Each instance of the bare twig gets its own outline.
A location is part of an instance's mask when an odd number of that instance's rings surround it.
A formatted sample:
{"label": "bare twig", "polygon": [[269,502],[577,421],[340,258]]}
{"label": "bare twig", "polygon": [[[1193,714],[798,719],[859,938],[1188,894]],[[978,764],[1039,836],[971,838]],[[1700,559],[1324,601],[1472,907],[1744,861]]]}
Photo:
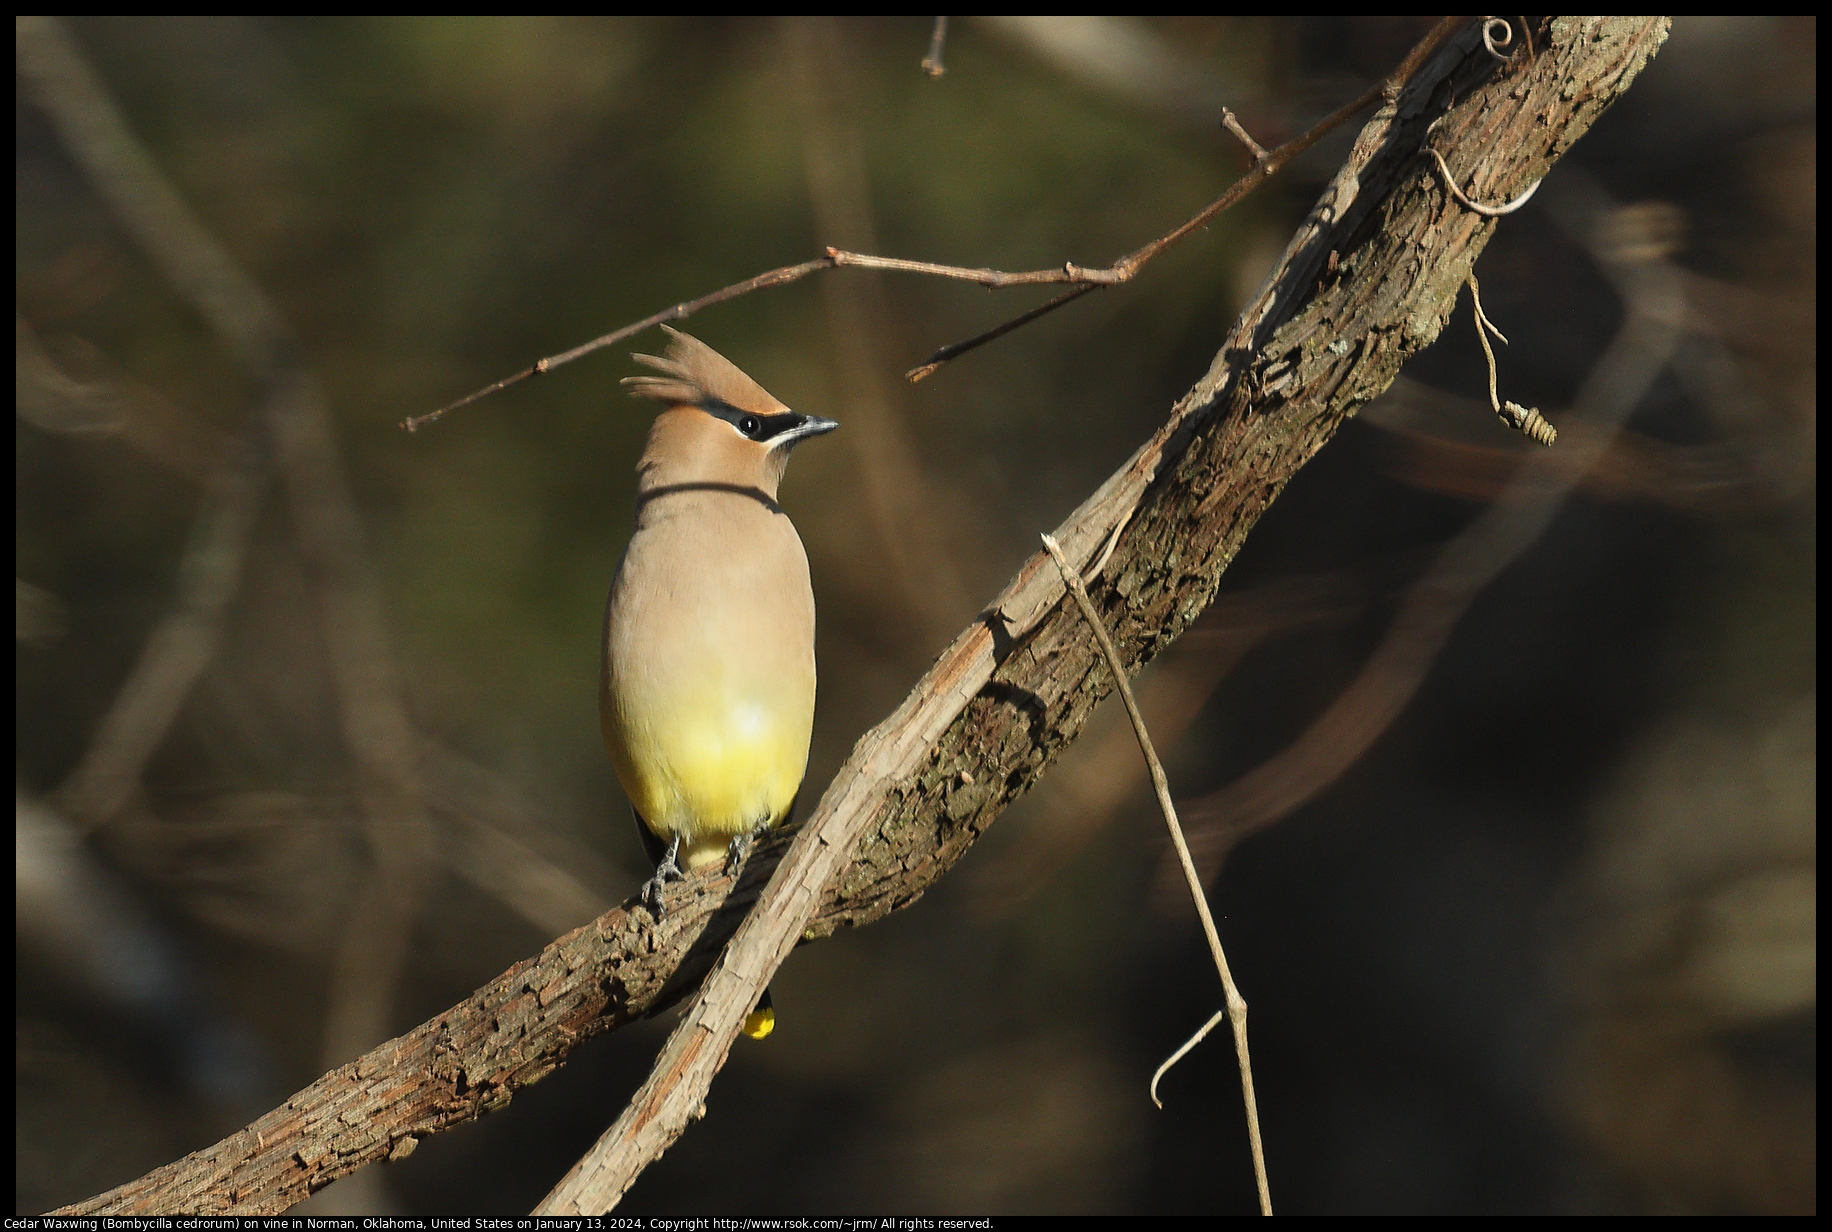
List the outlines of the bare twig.
{"label": "bare twig", "polygon": [[1447,16],[1439,22],[1388,77],[1296,138],[1261,159],[1216,200],[1178,227],[1104,269],[1079,266],[1072,262],[1051,269],[1011,272],[875,256],[828,248],[825,258],[779,268],[675,306],[537,363],[436,410],[403,420],[401,426],[410,432],[485,397],[663,323],[681,320],[703,309],[756,290],[787,284],[821,271],[844,266],[921,274],[970,281],[994,290],[1023,285],[1075,284],[1074,289],[978,336],[939,349],[923,364],[904,374],[912,382],[922,380],[954,358],[1018,328],[1098,288],[1129,281],[1146,263],[1238,202],[1284,166],[1371,103],[1391,95],[1465,19]]}
{"label": "bare twig", "polygon": [[927,378],[954,358],[975,349],[1100,288],[1102,284],[1089,284],[1074,288],[990,330],[966,340],[940,348],[931,357],[929,361],[906,372],[905,376],[908,381],[915,383]]}
{"label": "bare twig", "polygon": [[1246,147],[1254,162],[1259,163],[1267,160],[1268,154],[1248,133],[1231,110],[1224,107],[1222,111],[1222,125]]}
{"label": "bare twig", "polygon": [[[1392,97],[1433,52],[1467,19],[1460,17],[1445,17],[1417,44],[1397,68],[1380,82],[1318,123],[1307,132],[1262,157],[1222,195],[1176,229],[1115,262],[1107,271],[1088,271],[1107,275],[1094,285],[1108,285],[1128,281],[1143,266],[1167,248],[1208,223],[1235,204],[1295,158],[1367,106],[1382,99]],[[905,374],[910,381],[922,380],[947,362],[1085,294],[1092,286],[1053,300],[979,336],[938,350],[929,361]]]}
{"label": "bare twig", "polygon": [[928,262],[874,256],[829,248],[827,255],[832,265],[921,274],[974,282],[990,290],[997,290],[1017,286],[1067,283],[1109,285],[1122,281],[1128,276],[1111,269],[1094,269],[1067,262],[1061,267],[1033,271],[1009,272],[983,268],[958,267]]}
{"label": "bare twig", "polygon": [[948,28],[948,16],[936,16],[928,52],[920,66],[922,71],[932,78],[938,78],[946,73],[946,69],[942,59]]}
{"label": "bare twig", "polygon": [[703,309],[759,289],[788,284],[820,270],[834,267],[838,263],[831,253],[828,257],[772,270],[690,301],[683,302],[567,351],[541,359],[531,366],[431,412],[402,420],[401,427],[411,432],[492,394],[640,333],[657,325],[684,319]]}
{"label": "bare twig", "polygon": [[1016,286],[1067,282],[1100,285],[1118,280],[1107,271],[1085,269],[1070,262],[1059,268],[1018,272],[956,266],[855,253],[829,246],[823,258],[775,269],[669,308],[556,355],[543,358],[531,366],[431,412],[401,420],[401,427],[411,432],[486,397],[662,324],[682,320],[708,308],[754,291],[787,284],[828,269],[847,267],[922,274],[972,282],[993,291]]}
{"label": "bare twig", "polygon": [[[1174,849],[1182,863],[1189,890],[1223,986],[1227,1016],[1232,1025],[1240,1071],[1252,1155],[1262,1215],[1272,1215],[1246,1032],[1247,1006],[1231,975],[1202,885],[1178,821],[1165,772],[1153,746],[1122,661],[1081,577],[1064,555],[1057,541],[1046,532],[1041,537],[1067,588],[1092,631],[1114,679],[1145,760]],[[1207,1034],[1214,1019],[1177,1055],[1181,1055]],[[1155,1103],[1157,1079],[1155,1075],[1150,1086]]]}

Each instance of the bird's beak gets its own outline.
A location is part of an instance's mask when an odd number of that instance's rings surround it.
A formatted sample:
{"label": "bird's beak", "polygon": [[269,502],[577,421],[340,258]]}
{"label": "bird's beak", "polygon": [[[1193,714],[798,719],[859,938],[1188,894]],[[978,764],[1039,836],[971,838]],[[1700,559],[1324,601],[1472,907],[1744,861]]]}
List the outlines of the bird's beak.
{"label": "bird's beak", "polygon": [[817,416],[800,416],[801,422],[790,428],[774,436],[770,441],[770,448],[775,449],[789,449],[803,440],[829,432],[840,426],[837,421]]}

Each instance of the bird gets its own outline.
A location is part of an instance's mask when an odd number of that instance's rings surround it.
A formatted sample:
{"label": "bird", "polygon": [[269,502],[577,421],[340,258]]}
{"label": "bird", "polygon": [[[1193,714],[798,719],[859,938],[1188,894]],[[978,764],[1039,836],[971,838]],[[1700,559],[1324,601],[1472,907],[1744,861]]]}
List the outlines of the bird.
{"label": "bird", "polygon": [[[606,599],[600,702],[603,740],[656,870],[642,897],[659,920],[664,883],[719,864],[735,868],[754,837],[785,821],[793,809],[809,756],[815,701],[815,609],[807,554],[777,497],[790,454],[800,443],[838,428],[836,420],[793,412],[709,345],[664,325],[670,340],[663,356],[632,356],[660,374],[624,378],[630,395],[662,402],[638,462],[635,525]],[[775,1019],[767,990],[744,1029],[758,1039],[769,1033]]]}

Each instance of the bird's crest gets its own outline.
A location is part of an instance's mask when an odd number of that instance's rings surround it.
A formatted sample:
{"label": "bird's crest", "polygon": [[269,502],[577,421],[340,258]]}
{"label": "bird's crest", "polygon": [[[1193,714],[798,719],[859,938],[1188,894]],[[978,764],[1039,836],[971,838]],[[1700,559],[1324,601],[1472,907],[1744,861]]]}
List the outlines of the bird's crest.
{"label": "bird's crest", "polygon": [[635,354],[631,357],[661,372],[662,376],[637,376],[622,378],[632,396],[694,406],[704,405],[710,398],[739,410],[765,416],[789,413],[789,409],[736,366],[700,340],[664,325],[671,340],[663,357]]}

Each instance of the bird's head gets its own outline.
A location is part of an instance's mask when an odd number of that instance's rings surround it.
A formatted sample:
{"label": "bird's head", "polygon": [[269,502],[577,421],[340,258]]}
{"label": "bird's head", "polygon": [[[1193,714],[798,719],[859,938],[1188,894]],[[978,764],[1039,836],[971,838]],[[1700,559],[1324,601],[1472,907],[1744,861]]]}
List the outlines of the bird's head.
{"label": "bird's head", "polygon": [[623,378],[632,396],[654,399],[669,404],[654,422],[638,470],[640,492],[681,485],[725,485],[758,490],[773,502],[791,450],[802,441],[837,428],[834,420],[794,413],[723,356],[693,337],[663,325],[671,340],[662,357],[637,354],[634,358],[662,374]]}

